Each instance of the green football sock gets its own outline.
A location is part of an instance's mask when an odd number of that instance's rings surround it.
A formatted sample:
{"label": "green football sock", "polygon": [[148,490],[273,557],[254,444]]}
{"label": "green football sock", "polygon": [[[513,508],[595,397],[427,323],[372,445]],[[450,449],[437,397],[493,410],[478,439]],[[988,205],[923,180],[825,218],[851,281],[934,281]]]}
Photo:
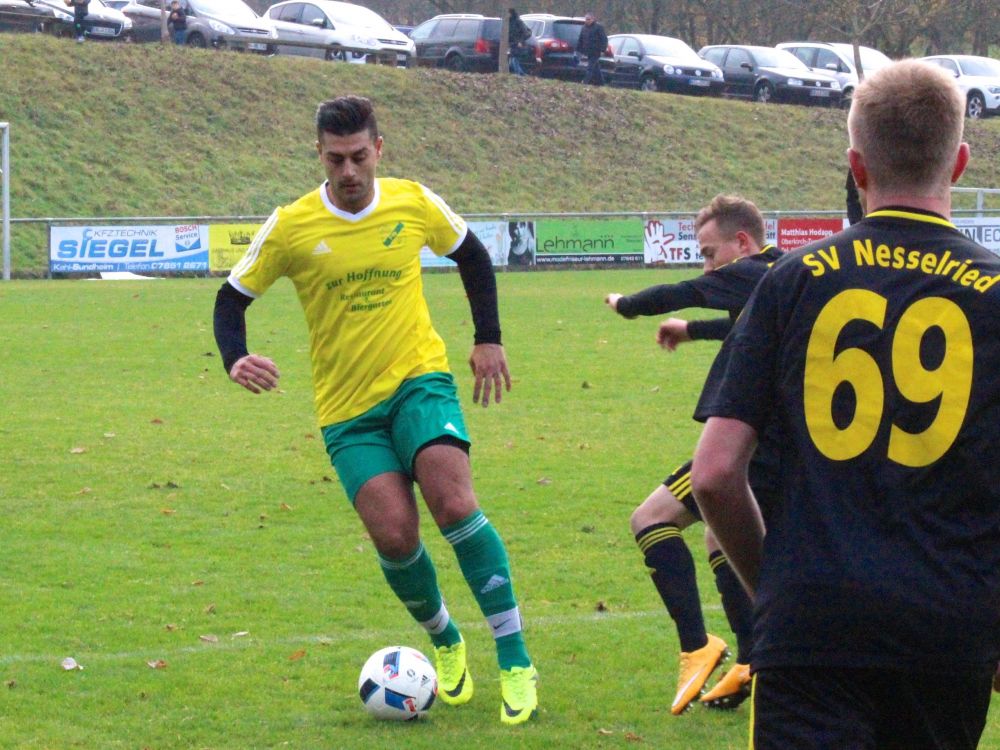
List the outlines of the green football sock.
{"label": "green football sock", "polygon": [[390,587],[418,623],[428,632],[435,647],[455,645],[461,638],[457,625],[451,620],[438,586],[435,568],[429,554],[421,543],[413,554],[401,560],[392,560],[379,555],[380,566]]}
{"label": "green football sock", "polygon": [[441,531],[454,548],[461,570],[492,630],[496,644],[499,665],[501,669],[530,666],[531,662],[524,643],[521,620],[511,581],[510,565],[502,540],[482,512],[478,510],[461,521]]}

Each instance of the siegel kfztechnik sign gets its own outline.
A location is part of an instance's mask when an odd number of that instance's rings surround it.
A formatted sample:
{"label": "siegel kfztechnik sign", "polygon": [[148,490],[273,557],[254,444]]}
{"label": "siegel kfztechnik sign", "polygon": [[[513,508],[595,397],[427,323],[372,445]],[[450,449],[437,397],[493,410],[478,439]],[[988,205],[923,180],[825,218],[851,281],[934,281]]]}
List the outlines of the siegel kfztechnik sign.
{"label": "siegel kfztechnik sign", "polygon": [[208,272],[208,248],[206,226],[189,225],[128,226],[64,226],[50,228],[50,271],[54,273],[130,272]]}

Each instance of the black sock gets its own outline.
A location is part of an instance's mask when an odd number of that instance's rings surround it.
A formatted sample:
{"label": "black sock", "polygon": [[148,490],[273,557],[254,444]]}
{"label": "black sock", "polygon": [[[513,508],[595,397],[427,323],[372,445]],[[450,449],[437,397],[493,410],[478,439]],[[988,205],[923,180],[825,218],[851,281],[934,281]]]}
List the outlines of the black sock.
{"label": "black sock", "polygon": [[636,535],[636,541],[645,558],[645,562],[650,571],[652,580],[671,617],[675,622],[682,652],[697,651],[708,643],[698,589],[693,558],[682,537],[680,530],[675,524],[657,523],[647,527]]}
{"label": "black sock", "polygon": [[749,665],[752,647],[753,607],[750,599],[723,552],[715,551],[709,556],[709,562],[715,575],[716,585],[721,597],[723,607],[730,625],[736,637],[738,652],[736,662]]}

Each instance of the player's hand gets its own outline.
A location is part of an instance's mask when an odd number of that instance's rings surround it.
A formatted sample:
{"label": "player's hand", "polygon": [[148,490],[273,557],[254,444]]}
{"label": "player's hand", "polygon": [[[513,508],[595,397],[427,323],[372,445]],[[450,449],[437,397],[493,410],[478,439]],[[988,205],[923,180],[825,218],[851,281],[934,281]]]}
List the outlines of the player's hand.
{"label": "player's hand", "polygon": [[469,359],[469,363],[475,379],[473,398],[474,403],[481,403],[485,409],[489,404],[492,391],[496,403],[500,403],[502,396],[502,381],[509,393],[511,386],[511,380],[503,347],[498,344],[479,344],[474,346]]}
{"label": "player's hand", "polygon": [[269,391],[276,388],[280,374],[274,362],[269,358],[255,354],[249,354],[236,361],[230,372],[230,379],[253,393],[258,394],[262,391]]}
{"label": "player's hand", "polygon": [[675,351],[678,345],[683,342],[690,341],[691,339],[688,333],[688,323],[685,319],[669,318],[661,323],[657,332],[657,342],[661,347],[670,351]]}
{"label": "player's hand", "polygon": [[623,295],[616,293],[609,293],[605,298],[605,302],[613,311],[617,312],[617,306],[618,302],[622,297]]}

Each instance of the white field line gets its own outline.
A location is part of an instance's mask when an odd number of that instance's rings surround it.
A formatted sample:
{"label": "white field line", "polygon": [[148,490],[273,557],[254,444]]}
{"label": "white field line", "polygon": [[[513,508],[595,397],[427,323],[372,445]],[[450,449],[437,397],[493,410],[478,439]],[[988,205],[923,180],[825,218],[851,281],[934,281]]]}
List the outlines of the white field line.
{"label": "white field line", "polygon": [[[85,668],[90,664],[105,661],[151,660],[216,651],[236,651],[265,646],[287,647],[314,644],[326,646],[359,640],[361,634],[356,630],[332,635],[305,635],[271,639],[250,633],[245,636],[219,636],[218,643],[202,642],[190,645],[167,648],[153,648],[143,651],[99,652],[84,650],[71,654],[12,654],[0,655],[0,666],[21,663],[58,663],[67,656],[72,656]],[[525,631],[530,633],[532,629],[569,625],[579,626],[608,624],[617,620],[663,618],[665,628],[673,628],[665,609],[589,612],[526,618]],[[383,642],[398,638],[400,625],[391,628],[365,629],[362,637]],[[462,629],[487,630],[486,621],[462,622]],[[721,610],[721,604],[702,605],[705,611]],[[406,615],[400,611],[400,624],[406,624]]]}

